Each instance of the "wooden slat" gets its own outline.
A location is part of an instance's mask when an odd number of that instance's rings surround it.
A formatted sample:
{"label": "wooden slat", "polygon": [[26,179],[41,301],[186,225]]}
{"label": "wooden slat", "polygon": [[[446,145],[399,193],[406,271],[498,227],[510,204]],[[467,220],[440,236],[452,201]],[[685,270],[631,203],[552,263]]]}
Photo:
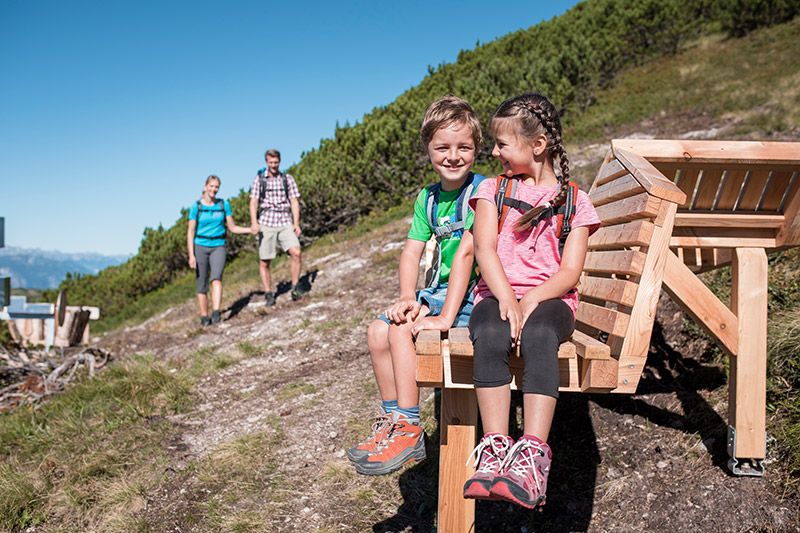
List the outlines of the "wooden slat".
{"label": "wooden slat", "polygon": [[772,228],[757,228],[705,227],[690,227],[682,226],[674,229],[670,242],[670,247],[722,248],[741,247],[751,247],[772,248],[776,246],[775,242],[776,230]]}
{"label": "wooden slat", "polygon": [[595,360],[579,358],[578,362],[580,387],[582,392],[608,392],[617,387],[618,371],[618,361],[614,359]]}
{"label": "wooden slat", "polygon": [[610,349],[608,345],[596,339],[591,337],[584,333],[576,330],[572,336],[572,340],[578,355],[584,359],[610,359]]}
{"label": "wooden slat", "polygon": [[437,355],[441,353],[441,332],[437,330],[423,330],[417,335],[416,342],[416,352],[418,355],[427,354],[432,354]]}
{"label": "wooden slat", "polygon": [[636,246],[648,246],[655,226],[651,222],[644,220],[637,220],[628,223],[611,226],[602,227],[589,238],[589,249],[596,250],[604,250],[617,249]]}
{"label": "wooden slat", "polygon": [[662,199],[680,204],[684,203],[686,199],[685,195],[672,181],[668,180],[648,161],[636,153],[623,149],[614,148],[614,154],[619,161],[637,180],[650,194]]}
{"label": "wooden slat", "polygon": [[735,211],[754,211],[759,203],[765,190],[770,172],[768,169],[760,168],[752,170],[748,178],[744,193],[743,193]]}
{"label": "wooden slat", "polygon": [[594,183],[596,188],[600,186],[613,181],[629,172],[617,159],[613,159],[604,164],[600,169]]}
{"label": "wooden slat", "polygon": [[612,202],[644,192],[646,191],[633,176],[627,173],[621,177],[603,185],[599,186],[592,190],[590,197],[592,203],[596,208]]}
{"label": "wooden slat", "polygon": [[694,319],[696,323],[712,336],[716,338],[729,355],[736,355],[738,347],[738,320],[732,311],[720,301],[702,281],[682,263],[674,253],[668,252],[664,275],[664,288],[673,300],[677,304]]}
{"label": "wooden slat", "polygon": [[722,164],[731,163],[748,165],[753,164],[792,164],[800,161],[800,143],[794,142],[715,141],[669,140],[614,139],[611,143],[614,150],[620,148],[632,151],[654,161],[690,161],[694,163],[713,163]]}
{"label": "wooden slat", "polygon": [[700,169],[696,167],[691,167],[689,168],[684,168],[680,180],[677,185],[684,193],[686,196],[686,200],[681,206],[686,209],[689,209],[696,189],[698,180],[700,176]]}
{"label": "wooden slat", "polygon": [[778,212],[780,207],[781,202],[788,189],[794,185],[791,181],[792,176],[796,172],[788,171],[777,171],[776,169],[773,173],[765,196],[758,212]]}
{"label": "wooden slat", "polygon": [[623,340],[609,339],[613,355],[630,355],[645,358],[648,352],[657,305],[661,292],[663,275],[668,249],[670,235],[672,231],[674,218],[678,206],[671,202],[664,202],[661,207],[669,212],[664,216],[664,225],[656,228],[648,252],[643,274],[639,280],[639,286],[634,304],[631,310],[626,336]]}
{"label": "wooden slat", "polygon": [[587,254],[584,265],[584,272],[591,273],[600,273],[617,274],[637,276],[641,274],[646,257],[645,253],[633,250],[620,250],[618,251],[591,251]]}
{"label": "wooden slat", "polygon": [[731,211],[735,205],[745,179],[749,177],[749,169],[739,168],[727,168],[724,180],[725,182],[717,200],[715,211],[720,212]]}
{"label": "wooden slat", "polygon": [[[449,330],[448,336],[449,352],[452,357],[474,357],[473,346],[470,340],[468,328],[453,328]],[[558,358],[572,358],[576,357],[576,353],[575,346],[569,342],[565,342],[559,347]],[[519,359],[518,347],[513,350],[511,359]]]}
{"label": "wooden slat", "polygon": [[692,210],[704,210],[711,209],[714,203],[720,184],[723,173],[723,169],[703,169],[691,207]]}
{"label": "wooden slat", "polygon": [[629,307],[633,305],[638,287],[636,283],[629,281],[618,279],[585,276],[581,278],[579,289],[579,293],[584,296],[603,301],[609,301]]}
{"label": "wooden slat", "polygon": [[424,354],[417,354],[416,365],[416,379],[418,387],[441,387],[443,383],[443,363],[441,354],[430,355]]}
{"label": "wooden slat", "polygon": [[643,218],[653,218],[658,214],[661,201],[660,199],[645,192],[635,196],[623,199],[601,206],[596,209],[598,215],[605,225],[611,225]]}
{"label": "wooden slat", "polygon": [[785,220],[783,215],[754,214],[750,213],[723,213],[715,212],[707,213],[685,212],[680,212],[676,214],[674,226],[677,228],[686,227],[719,227],[742,228],[779,228],[783,226]]}
{"label": "wooden slat", "polygon": [[628,315],[624,313],[583,301],[579,303],[576,315],[576,320],[587,325],[599,330],[606,332],[611,336],[622,338],[624,337],[628,327]]}

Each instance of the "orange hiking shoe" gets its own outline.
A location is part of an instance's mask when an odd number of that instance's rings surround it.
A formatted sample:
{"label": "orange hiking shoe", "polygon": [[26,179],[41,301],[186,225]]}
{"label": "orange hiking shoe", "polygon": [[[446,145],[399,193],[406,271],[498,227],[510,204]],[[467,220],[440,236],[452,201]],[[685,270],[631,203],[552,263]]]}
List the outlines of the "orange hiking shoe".
{"label": "orange hiking shoe", "polygon": [[385,413],[376,417],[372,425],[371,433],[368,437],[351,448],[346,453],[348,459],[354,463],[375,451],[377,447],[384,443],[392,426],[392,417],[390,413]]}
{"label": "orange hiking shoe", "polygon": [[375,451],[355,462],[356,471],[361,474],[368,475],[384,475],[398,470],[406,463],[412,461],[423,461],[426,457],[424,430],[420,425],[410,422],[404,418],[399,418],[395,419],[385,440],[381,445],[377,446]]}

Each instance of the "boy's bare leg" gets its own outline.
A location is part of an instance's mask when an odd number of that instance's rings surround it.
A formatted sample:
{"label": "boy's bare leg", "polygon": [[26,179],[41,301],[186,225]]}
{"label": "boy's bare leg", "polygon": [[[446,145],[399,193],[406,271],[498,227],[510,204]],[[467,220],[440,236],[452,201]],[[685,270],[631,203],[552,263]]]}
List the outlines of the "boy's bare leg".
{"label": "boy's bare leg", "polygon": [[368,326],[367,339],[372,365],[379,391],[381,399],[385,401],[396,400],[397,398],[394,375],[388,337],[389,329],[389,325],[381,320],[375,320]]}
{"label": "boy's bare leg", "polygon": [[263,288],[265,292],[271,292],[271,277],[270,268],[271,260],[259,260],[259,270]]}
{"label": "boy's bare leg", "polygon": [[[508,423],[510,407],[510,384],[497,387],[476,387],[475,389],[484,432],[487,433],[499,433],[502,435],[508,435]],[[526,404],[526,415],[528,410]]]}
{"label": "boy's bare leg", "polygon": [[302,264],[301,252],[300,248],[290,248],[287,252],[291,259],[290,270],[291,276],[292,286],[296,286],[299,282],[299,280]]}
{"label": "boy's bare leg", "polygon": [[524,434],[536,436],[544,442],[547,442],[556,406],[557,400],[550,396],[539,394],[523,394],[523,401],[524,410],[523,421]]}
{"label": "boy's bare leg", "polygon": [[[409,408],[419,405],[419,389],[416,383],[416,351],[411,330],[415,322],[409,321],[403,324],[389,326],[389,342],[392,364],[395,380],[395,387],[397,392],[398,408]],[[429,312],[428,308],[423,306],[416,320],[420,320]]]}

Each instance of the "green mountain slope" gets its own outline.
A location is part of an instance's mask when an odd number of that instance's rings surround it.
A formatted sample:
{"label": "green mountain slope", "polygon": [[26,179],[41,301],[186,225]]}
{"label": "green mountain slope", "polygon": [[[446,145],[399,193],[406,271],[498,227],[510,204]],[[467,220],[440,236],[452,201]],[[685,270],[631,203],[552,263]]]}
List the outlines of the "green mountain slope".
{"label": "green mountain slope", "polygon": [[[608,125],[646,116],[656,110],[651,100],[639,98],[635,107],[623,101],[601,106],[599,102],[604,89],[613,86],[620,73],[641,65],[655,65],[670,58],[704,35],[746,33],[753,28],[793,17],[800,9],[800,0],[740,1],[694,0],[686,2],[675,0],[593,0],[584,2],[559,17],[460,54],[457,62],[436,67],[418,86],[407,91],[386,107],[376,108],[355,125],[337,129],[334,138],[322,140],[318,148],[307,153],[290,171],[298,178],[300,189],[315,192],[304,196],[305,234],[315,237],[349,224],[373,208],[386,209],[413,194],[421,185],[433,180],[417,139],[418,124],[428,102],[450,92],[470,100],[484,121],[502,99],[534,88],[548,94],[563,110],[573,142],[588,138],[600,138]],[[185,221],[180,218],[172,228],[146,229],[138,254],[125,264],[105,270],[98,275],[67,279],[61,286],[70,290],[71,300],[102,307],[107,317],[116,315],[138,297],[159,288],[186,271]],[[663,112],[670,112],[683,93],[678,87],[668,95],[661,92],[661,86],[672,87],[672,78],[652,87],[645,78],[636,94],[659,94]],[[244,193],[231,202],[237,219],[246,218],[246,197]],[[229,253],[234,256],[253,241],[240,237],[230,240]],[[486,145],[479,160],[479,168],[489,172],[491,164]],[[764,63],[752,57],[752,68],[762,68]]]}

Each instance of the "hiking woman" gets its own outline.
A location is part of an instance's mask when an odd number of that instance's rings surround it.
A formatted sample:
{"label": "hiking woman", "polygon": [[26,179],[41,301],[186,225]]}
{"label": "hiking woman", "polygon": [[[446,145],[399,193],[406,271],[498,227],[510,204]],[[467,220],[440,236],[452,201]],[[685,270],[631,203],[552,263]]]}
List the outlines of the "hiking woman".
{"label": "hiking woman", "polygon": [[[221,281],[226,259],[226,234],[228,230],[236,234],[245,234],[252,233],[251,228],[238,226],[234,223],[230,202],[216,197],[222,181],[215,175],[210,175],[206,180],[201,198],[194,203],[188,212],[188,221],[187,242],[189,265],[196,273],[196,286],[201,326],[207,326],[219,322],[222,291]],[[211,287],[212,313],[208,315],[208,299],[209,279]]]}

